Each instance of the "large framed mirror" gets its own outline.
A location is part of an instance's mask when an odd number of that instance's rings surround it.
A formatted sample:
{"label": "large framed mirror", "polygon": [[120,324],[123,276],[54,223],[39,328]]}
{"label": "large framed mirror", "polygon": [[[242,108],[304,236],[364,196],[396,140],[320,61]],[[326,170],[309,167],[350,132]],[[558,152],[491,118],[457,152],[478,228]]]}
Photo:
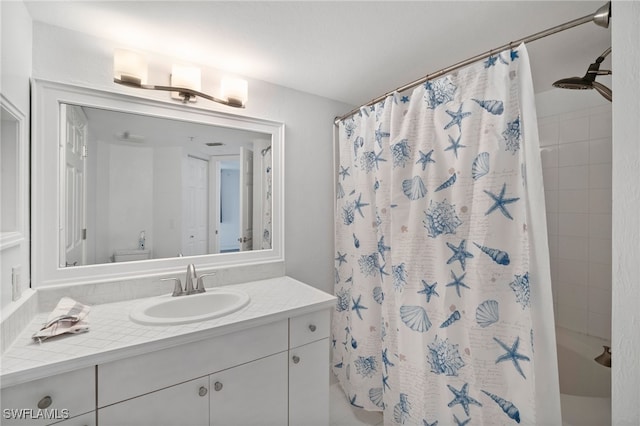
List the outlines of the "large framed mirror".
{"label": "large framed mirror", "polygon": [[283,180],[284,124],[187,106],[34,79],[33,86],[32,220],[32,247],[33,281],[36,286],[114,280],[134,276],[159,275],[195,262],[201,268],[283,261]]}

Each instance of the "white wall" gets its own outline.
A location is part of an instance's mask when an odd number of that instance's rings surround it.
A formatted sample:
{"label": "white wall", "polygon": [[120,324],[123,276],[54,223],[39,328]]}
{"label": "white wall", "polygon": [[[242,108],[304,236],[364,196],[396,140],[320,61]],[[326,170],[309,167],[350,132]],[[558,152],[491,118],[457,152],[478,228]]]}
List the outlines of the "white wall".
{"label": "white wall", "polygon": [[611,157],[611,104],[594,91],[574,91],[554,89],[536,95],[545,192],[556,325],[578,332],[610,340],[611,331]]}
{"label": "white wall", "polygon": [[612,352],[613,356],[612,369],[612,405],[614,425],[637,425],[640,418],[640,225],[640,46],[640,2],[614,1],[612,5],[612,36],[613,104],[613,238],[613,285]]}
{"label": "white wall", "polygon": [[[2,1],[0,5],[0,33],[1,44],[0,67],[1,71],[0,84],[0,91],[21,113],[25,117],[24,131],[28,133],[30,127],[29,116],[29,78],[31,74],[32,66],[31,52],[32,46],[32,21],[23,3]],[[21,213],[21,218],[24,225],[22,231],[25,238],[17,245],[3,250],[0,254],[0,309],[3,309],[12,302],[11,285],[11,271],[13,266],[21,265],[21,285],[24,290],[29,284],[30,269],[29,260],[29,197],[28,187],[29,183],[28,142],[25,148],[25,157],[21,161],[20,166],[25,189],[22,194]],[[1,202],[5,202],[4,196]]]}
{"label": "white wall", "polygon": [[175,257],[182,249],[182,184],[182,161],[183,153],[181,147],[154,148],[154,158],[153,213],[153,228],[149,230],[153,243],[152,258]]}
{"label": "white wall", "polygon": [[[285,123],[285,254],[287,274],[328,292],[333,292],[333,221],[332,134],[334,117],[352,109],[350,105],[255,80],[249,80],[249,100],[246,110],[231,112]],[[123,47],[106,40],[90,37],[35,21],[33,35],[33,73],[34,77],[119,92],[123,92],[166,100],[166,93],[149,91],[145,92],[116,85],[112,81],[112,56],[114,47]],[[167,83],[172,62],[171,58],[149,55],[150,71],[149,80],[161,84]],[[216,95],[219,71],[203,68],[203,91]],[[228,108],[217,104],[209,104],[213,110],[230,112]]]}

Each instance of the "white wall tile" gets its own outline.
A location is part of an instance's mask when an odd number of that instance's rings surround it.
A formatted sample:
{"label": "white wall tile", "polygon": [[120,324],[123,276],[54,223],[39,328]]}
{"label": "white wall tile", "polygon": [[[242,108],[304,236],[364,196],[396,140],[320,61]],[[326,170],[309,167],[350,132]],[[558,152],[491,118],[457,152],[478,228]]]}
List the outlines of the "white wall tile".
{"label": "white wall tile", "polygon": [[590,143],[589,140],[581,142],[563,144],[559,146],[559,156],[558,167],[584,165],[589,164],[589,153]]}
{"label": "white wall tile", "polygon": [[560,282],[558,286],[558,302],[560,306],[567,307],[571,307],[585,310],[588,305],[588,289],[582,286]]}
{"label": "white wall tile", "polygon": [[587,333],[590,335],[599,337],[611,341],[611,315],[604,314],[600,314],[593,312],[588,312],[588,318]]}
{"label": "white wall tile", "polygon": [[572,142],[585,141],[589,139],[589,118],[586,116],[576,118],[563,120],[559,121],[559,129],[558,140],[559,144],[570,143]]}
{"label": "white wall tile", "polygon": [[581,190],[562,190],[558,192],[558,213],[585,213],[589,212],[589,203],[588,190],[583,189]]}
{"label": "white wall tile", "polygon": [[589,238],[607,239],[611,239],[612,235],[612,214],[589,214]]}
{"label": "white wall tile", "polygon": [[589,212],[595,214],[599,214],[603,213],[612,214],[612,192],[610,187],[605,189],[589,189]]}
{"label": "white wall tile", "polygon": [[611,264],[612,243],[610,239],[601,239],[589,238],[589,261],[598,263]]}
{"label": "white wall tile", "polygon": [[590,139],[606,138],[610,138],[612,134],[612,118],[611,111],[607,113],[601,113],[590,116],[589,121],[589,135]]}
{"label": "white wall tile", "polygon": [[589,163],[591,164],[612,163],[612,144],[611,137],[607,138],[599,139],[591,139],[589,142]]}
{"label": "white wall tile", "polygon": [[596,287],[605,289],[610,290],[612,289],[612,268],[610,264],[593,263],[589,263],[589,287]]}
{"label": "white wall tile", "polygon": [[558,124],[554,117],[552,120],[546,119],[540,119],[538,122],[538,126],[540,146],[558,145]]}
{"label": "white wall tile", "polygon": [[587,334],[587,311],[586,307],[582,308],[576,308],[558,303],[558,310],[557,325],[577,332]]}
{"label": "white wall tile", "polygon": [[554,190],[549,191],[545,191],[545,204],[546,212],[551,213],[559,213],[559,196],[558,191]]}
{"label": "white wall tile", "polygon": [[547,230],[548,236],[557,236],[559,231],[559,222],[558,213],[553,213],[549,212],[548,214],[547,212]]}
{"label": "white wall tile", "polygon": [[559,186],[559,168],[549,168],[547,169],[543,169],[543,183],[545,190],[557,190]]}
{"label": "white wall tile", "polygon": [[556,144],[552,146],[546,146],[541,148],[541,157],[542,165],[543,169],[550,168],[558,168],[559,152],[559,148]]}
{"label": "white wall tile", "polygon": [[558,280],[565,283],[579,285],[586,288],[588,285],[589,273],[588,262],[575,260],[562,259],[558,259]]}
{"label": "white wall tile", "polygon": [[611,290],[608,290],[595,287],[591,287],[588,291],[588,311],[597,313],[602,314],[611,314],[612,309],[611,308]]}
{"label": "white wall tile", "polygon": [[558,235],[562,237],[564,236],[579,237],[589,237],[589,215],[582,213],[559,213],[558,216],[559,220]]}
{"label": "white wall tile", "polygon": [[580,237],[573,237],[567,236],[559,239],[559,252],[558,257],[561,259],[588,261],[589,259],[589,255],[588,238]]}
{"label": "white wall tile", "polygon": [[[558,189],[584,189],[588,188],[589,180],[589,167],[585,166],[570,166],[568,167],[560,167],[558,170]],[[597,169],[594,173],[599,172]]]}
{"label": "white wall tile", "polygon": [[589,189],[610,189],[612,185],[612,164],[593,164],[589,166]]}

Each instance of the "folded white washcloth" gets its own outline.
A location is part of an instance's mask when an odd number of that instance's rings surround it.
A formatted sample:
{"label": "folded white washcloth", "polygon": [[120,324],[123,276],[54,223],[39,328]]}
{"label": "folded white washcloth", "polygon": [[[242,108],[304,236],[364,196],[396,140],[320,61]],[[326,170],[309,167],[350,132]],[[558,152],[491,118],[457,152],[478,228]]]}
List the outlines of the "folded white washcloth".
{"label": "folded white washcloth", "polygon": [[90,311],[90,307],[82,304],[68,297],[63,297],[54,309],[48,316],[47,321],[40,330],[33,334],[33,338],[39,342],[51,337],[67,333],[75,334],[85,332],[89,330],[88,322],[84,321]]}

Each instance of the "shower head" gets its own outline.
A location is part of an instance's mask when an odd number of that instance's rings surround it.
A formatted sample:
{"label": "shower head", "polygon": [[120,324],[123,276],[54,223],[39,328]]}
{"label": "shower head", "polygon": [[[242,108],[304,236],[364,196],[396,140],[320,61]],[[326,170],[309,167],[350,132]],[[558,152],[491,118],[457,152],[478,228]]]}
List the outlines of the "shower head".
{"label": "shower head", "polygon": [[608,28],[611,15],[611,2],[608,3],[599,8],[593,15],[593,22],[597,25],[606,28]]}
{"label": "shower head", "polygon": [[608,346],[603,346],[604,350],[602,354],[593,359],[595,360],[595,361],[602,365],[606,367],[611,367],[611,356],[610,347]]}
{"label": "shower head", "polygon": [[609,101],[612,101],[612,93],[611,89],[598,82],[595,81],[596,76],[601,75],[611,75],[611,70],[600,70],[600,65],[604,60],[607,55],[611,52],[611,48],[608,48],[605,52],[597,58],[595,62],[590,65],[586,73],[583,77],[572,77],[559,80],[553,83],[553,86],[558,88],[579,90],[594,89]]}

